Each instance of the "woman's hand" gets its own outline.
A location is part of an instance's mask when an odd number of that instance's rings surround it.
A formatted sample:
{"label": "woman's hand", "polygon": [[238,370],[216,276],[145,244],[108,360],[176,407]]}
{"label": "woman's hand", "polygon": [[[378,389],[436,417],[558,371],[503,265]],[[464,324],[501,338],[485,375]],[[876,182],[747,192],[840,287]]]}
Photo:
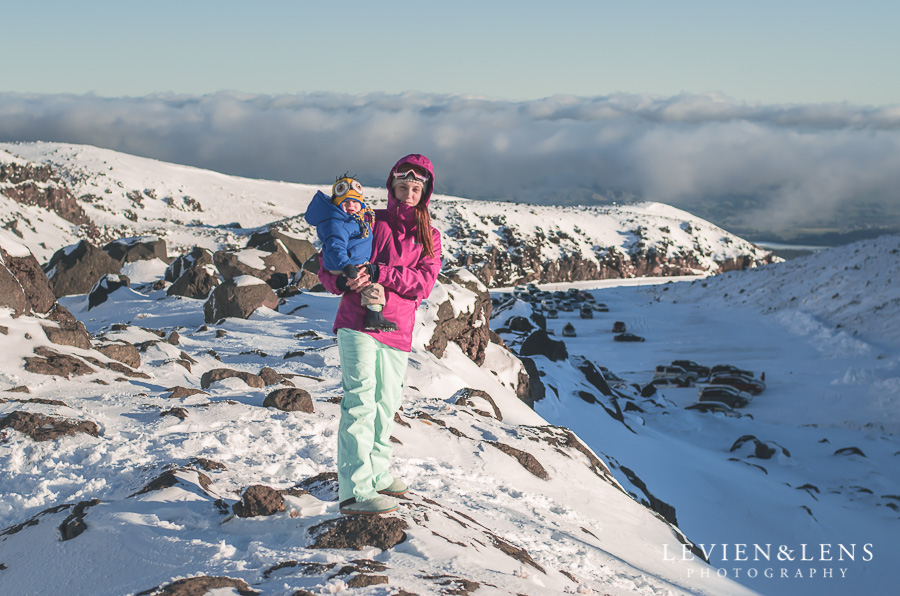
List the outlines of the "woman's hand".
{"label": "woman's hand", "polygon": [[366,287],[372,284],[372,283],[367,272],[364,268],[359,271],[356,278],[348,279],[347,284],[348,288],[352,291],[359,293]]}

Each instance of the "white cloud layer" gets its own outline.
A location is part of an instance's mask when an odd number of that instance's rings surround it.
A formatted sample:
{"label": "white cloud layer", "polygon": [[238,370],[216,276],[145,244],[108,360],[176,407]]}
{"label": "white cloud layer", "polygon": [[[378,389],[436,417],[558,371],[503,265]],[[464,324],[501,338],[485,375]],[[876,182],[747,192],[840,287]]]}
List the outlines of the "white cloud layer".
{"label": "white cloud layer", "polygon": [[498,198],[537,203],[591,203],[599,198],[642,199],[666,202],[690,210],[741,203],[743,216],[730,222],[761,229],[830,223],[852,202],[872,204],[873,214],[900,203],[900,106],[868,108],[843,104],[801,105],[753,105],[710,95],[665,98],[624,94],[593,98],[558,96],[527,102],[511,102],[464,96],[421,94],[356,96],[333,94],[269,96],[224,93],[202,96],[159,95],[134,98],[104,98],[95,96],[0,94],[0,141],[54,141],[87,144],[243,176],[322,184],[345,171],[355,172],[367,185],[381,185],[391,164],[410,151],[427,154],[436,164],[439,192],[475,198]]}

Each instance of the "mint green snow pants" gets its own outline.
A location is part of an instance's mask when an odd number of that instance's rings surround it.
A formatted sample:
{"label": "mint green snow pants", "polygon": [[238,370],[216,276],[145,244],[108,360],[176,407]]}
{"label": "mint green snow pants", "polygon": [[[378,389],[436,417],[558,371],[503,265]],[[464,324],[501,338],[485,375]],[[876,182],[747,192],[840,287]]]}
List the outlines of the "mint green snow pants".
{"label": "mint green snow pants", "polygon": [[386,346],[364,333],[343,328],[338,330],[337,336],[342,375],[343,394],[339,427],[337,456],[340,502],[353,498],[359,501],[377,497],[377,491],[388,487],[393,481],[389,468],[393,448],[390,440],[395,414],[401,405],[403,382],[408,362],[408,352]]}

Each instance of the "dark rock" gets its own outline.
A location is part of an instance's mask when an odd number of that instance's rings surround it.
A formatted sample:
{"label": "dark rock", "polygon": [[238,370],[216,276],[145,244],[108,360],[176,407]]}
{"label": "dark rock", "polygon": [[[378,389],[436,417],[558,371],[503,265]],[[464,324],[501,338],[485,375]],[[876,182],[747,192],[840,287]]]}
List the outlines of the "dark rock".
{"label": "dark rock", "polygon": [[380,575],[358,574],[347,581],[347,586],[350,588],[360,588],[373,585],[388,584],[389,581],[387,576]]}
{"label": "dark rock", "polygon": [[547,574],[543,567],[536,562],[524,548],[516,547],[505,541],[493,534],[489,533],[489,536],[492,541],[494,546],[506,554],[522,563],[527,564],[545,574]]}
{"label": "dark rock", "polygon": [[507,320],[505,325],[511,332],[524,333],[532,331],[535,327],[528,318],[521,316],[514,316]]}
{"label": "dark rock", "polygon": [[180,336],[177,331],[173,331],[167,338],[166,340],[170,345],[179,346]]}
{"label": "dark rock", "polygon": [[73,356],[59,353],[44,347],[38,347],[33,351],[38,357],[25,357],[25,370],[37,374],[60,376],[68,378],[92,373],[96,371],[82,360]]}
{"label": "dark rock", "polygon": [[[218,251],[213,256],[215,266],[226,280],[249,275],[261,279],[274,288],[282,287],[288,283],[293,273],[298,270],[299,265],[291,257],[283,244],[278,242],[266,246],[270,251],[257,248],[252,248],[235,251]],[[253,263],[258,262],[261,268],[254,267],[247,262]]]}
{"label": "dark rock", "polygon": [[6,271],[16,280],[21,291],[25,298],[26,305],[17,314],[30,311],[39,314],[47,313],[53,306],[56,301],[53,291],[47,278],[35,257],[31,253],[27,256],[12,256],[0,246],[0,306],[14,306],[5,302],[11,297],[10,291],[15,288],[7,288],[4,279],[8,279],[5,275]]}
{"label": "dark rock", "polygon": [[867,457],[862,450],[857,447],[853,446],[854,447],[848,447],[837,449],[834,453],[834,455],[858,455],[863,457]]}
{"label": "dark rock", "polygon": [[91,349],[91,337],[82,323],[78,321],[64,321],[53,325],[47,324],[42,324],[42,327],[48,339],[53,343],[59,345],[71,346],[86,350]]}
{"label": "dark rock", "polygon": [[125,287],[130,287],[130,280],[127,276],[118,274],[107,274],[100,278],[91,290],[88,299],[88,306],[89,310],[105,302],[111,294],[120,288]]}
{"label": "dark rock", "polygon": [[[456,405],[471,407],[479,414],[494,418],[500,421],[503,420],[502,414],[491,396],[486,391],[470,388],[463,388],[456,392],[451,398]],[[477,404],[473,401],[477,399],[482,399],[487,401],[492,410],[492,413],[477,409]]]}
{"label": "dark rock", "polygon": [[196,268],[202,269],[207,265],[213,265],[213,254],[210,250],[199,247],[193,247],[190,252],[177,258],[170,263],[165,272],[164,279],[169,282],[174,282],[180,278],[184,273],[191,269]]}
{"label": "dark rock", "polygon": [[19,316],[30,311],[30,305],[21,285],[13,273],[2,263],[0,263],[0,307],[6,307],[11,309],[14,316]]}
{"label": "dark rock", "polygon": [[285,503],[283,497],[280,492],[270,487],[262,485],[252,485],[245,490],[240,501],[234,504],[232,508],[235,514],[240,517],[270,516],[274,514],[285,510]]}
{"label": "dark rock", "polygon": [[493,306],[487,288],[479,282],[465,275],[460,271],[454,271],[445,276],[439,274],[439,280],[443,283],[455,283],[474,293],[476,297],[472,312],[463,312],[456,316],[449,300],[439,305],[437,315],[438,320],[431,339],[425,348],[441,359],[449,342],[456,343],[470,359],[480,366],[484,363],[486,349],[490,341],[489,322]]}
{"label": "dark rock", "polygon": [[213,577],[207,576],[201,576],[178,580],[172,583],[138,593],[136,596],[204,596],[213,590],[228,589],[232,590],[241,596],[255,596],[260,593],[252,589],[247,583],[240,579],[218,576]]}
{"label": "dark rock", "polygon": [[306,240],[291,236],[286,233],[276,229],[270,229],[265,231],[252,234],[248,240],[247,247],[259,249],[268,252],[274,252],[274,248],[275,242],[280,242],[295,263],[297,268],[301,268],[306,261],[312,257],[316,256],[318,252],[312,243]]}
{"label": "dark rock", "polygon": [[195,457],[190,460],[192,464],[201,468],[207,471],[227,470],[227,467],[223,464],[219,462],[205,458]]}
{"label": "dark rock", "polygon": [[167,290],[167,295],[172,296],[182,296],[195,299],[206,299],[213,290],[222,283],[212,266],[200,266],[187,269]]}
{"label": "dark rock", "polygon": [[200,394],[207,394],[206,392],[199,389],[193,388],[187,388],[180,386],[175,387],[171,388],[171,394],[167,397],[170,399],[180,399],[188,397],[193,395]]}
{"label": "dark rock", "polygon": [[256,310],[261,307],[265,307],[275,310],[278,305],[278,299],[271,287],[264,283],[244,284],[245,276],[236,280],[231,279],[215,288],[206,302],[204,308],[205,321],[211,324],[228,317],[233,317],[246,319]]}
{"label": "dark rock", "polygon": [[201,388],[208,389],[212,383],[228,378],[235,377],[240,379],[250,386],[256,388],[264,388],[265,384],[262,378],[257,375],[247,372],[224,368],[218,368],[205,372],[201,377]]}
{"label": "dark rock", "polygon": [[132,344],[125,342],[117,342],[99,346],[95,349],[103,354],[108,358],[122,363],[133,369],[139,368],[141,364],[140,354],[137,348]]}
{"label": "dark rock", "polygon": [[406,540],[407,523],[400,518],[380,516],[349,516],[341,518],[329,520],[315,526],[311,527],[309,531],[313,541],[309,548],[347,549],[360,550],[368,546],[386,550]]}
{"label": "dark rock", "polygon": [[525,376],[524,382],[520,382],[519,387],[522,391],[520,395],[518,390],[517,393],[519,399],[534,409],[534,403],[544,398],[546,394],[546,389],[540,378],[540,373],[533,359],[525,356],[520,356],[520,360],[523,364]]}
{"label": "dark rock", "polygon": [[323,472],[312,477],[305,479],[297,484],[295,488],[303,489],[322,501],[336,501],[338,498],[338,478],[336,472]]}
{"label": "dark rock", "polygon": [[552,361],[558,361],[567,359],[568,353],[564,342],[551,339],[545,330],[539,329],[529,335],[520,347],[519,354],[523,356],[532,356],[541,355],[546,357]]}
{"label": "dark rock", "polygon": [[167,416],[169,415],[174,416],[184,421],[188,416],[188,412],[185,408],[179,407],[175,407],[161,412],[160,416]]}
{"label": "dark rock", "polygon": [[275,385],[281,382],[287,378],[282,375],[275,370],[269,367],[263,367],[260,372],[259,375],[263,380],[267,386]]}
{"label": "dark rock", "polygon": [[121,266],[119,262],[112,258],[104,251],[94,246],[88,242],[83,240],[73,247],[67,247],[56,252],[44,268],[55,297],[88,293],[92,288],[97,280],[108,274],[119,274]]}
{"label": "dark rock", "polygon": [[267,395],[263,404],[264,407],[272,407],[284,411],[299,411],[307,413],[314,413],[314,408],[312,399],[309,393],[303,389],[297,388],[282,388],[274,391]]}
{"label": "dark rock", "polygon": [[197,474],[200,487],[205,491],[211,486],[212,482],[210,478],[201,472],[190,468],[176,468],[164,472],[146,485],[139,491],[130,495],[129,498],[150,492],[169,488],[177,484],[185,482],[176,475],[178,472],[191,472]]}
{"label": "dark rock", "polygon": [[124,264],[138,261],[158,259],[169,262],[165,240],[155,236],[143,236],[118,239],[107,244],[102,249],[114,259]]}
{"label": "dark rock", "polygon": [[507,454],[515,458],[527,470],[534,475],[545,480],[549,479],[549,475],[537,459],[533,455],[500,442],[488,441],[487,443],[497,448]]}
{"label": "dark rock", "polygon": [[0,419],[0,429],[9,428],[20,432],[39,442],[54,440],[60,437],[74,435],[78,433],[88,434],[95,437],[99,436],[99,428],[97,424],[91,421],[77,421],[21,411],[15,411]]}
{"label": "dark rock", "polygon": [[644,482],[630,469],[624,466],[620,466],[620,469],[632,484],[644,493],[646,499],[643,499],[643,504],[659,514],[667,521],[674,526],[678,526],[675,507],[663,501],[652,494],[649,490]]}
{"label": "dark rock", "polygon": [[84,520],[88,508],[95,506],[102,502],[98,499],[93,499],[89,501],[82,501],[78,503],[73,507],[73,511],[65,519],[60,526],[59,529],[62,541],[68,541],[82,534],[88,527]]}

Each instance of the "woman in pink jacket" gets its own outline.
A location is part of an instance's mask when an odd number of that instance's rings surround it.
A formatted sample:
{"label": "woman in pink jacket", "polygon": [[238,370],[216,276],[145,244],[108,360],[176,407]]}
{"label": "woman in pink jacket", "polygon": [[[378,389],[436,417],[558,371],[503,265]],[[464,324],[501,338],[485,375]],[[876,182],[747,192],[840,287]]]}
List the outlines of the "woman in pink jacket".
{"label": "woman in pink jacket", "polygon": [[[428,204],[434,188],[433,166],[426,156],[412,154],[401,159],[393,166],[387,181],[388,201],[386,210],[376,210],[373,231],[373,252],[368,265],[362,266],[355,279],[330,274],[320,263],[319,281],[331,292],[342,295],[334,323],[341,361],[343,393],[338,439],[338,468],[340,511],[344,514],[381,514],[397,509],[397,497],[408,491],[406,484],[389,473],[392,446],[390,440],[394,416],[400,407],[417,306],[431,293],[441,266],[440,235],[431,225]],[[383,316],[397,324],[397,331],[366,331],[364,327],[366,310],[361,303],[361,290],[375,281],[386,289]]]}

